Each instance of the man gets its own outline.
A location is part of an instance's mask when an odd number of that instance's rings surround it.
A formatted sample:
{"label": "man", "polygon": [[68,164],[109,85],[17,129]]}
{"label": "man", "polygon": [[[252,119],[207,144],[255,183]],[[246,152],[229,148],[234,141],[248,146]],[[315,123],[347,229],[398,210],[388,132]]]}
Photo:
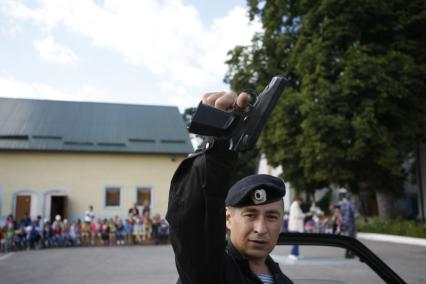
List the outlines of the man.
{"label": "man", "polygon": [[[307,215],[302,211],[301,206],[303,202],[303,198],[301,196],[297,196],[290,206],[289,217],[289,221],[288,230],[291,232],[298,232],[303,233],[304,231],[304,219]],[[297,260],[299,256],[299,246],[297,245],[293,245],[291,251],[290,255],[287,257],[291,260]]]}
{"label": "man", "polygon": [[[292,283],[280,270],[279,266],[269,256],[277,241],[283,221],[283,197],[285,193],[284,183],[280,179],[266,175],[255,175],[244,178],[228,189],[233,166],[237,158],[237,154],[229,150],[228,140],[212,139],[208,138],[199,150],[180,164],[171,181],[167,219],[170,225],[170,236],[175,255],[176,264],[180,279],[177,283]],[[209,93],[203,97],[203,103],[228,111],[235,109],[247,110],[248,96],[244,93],[237,97],[229,93]],[[229,233],[229,242],[225,240],[226,228]]]}
{"label": "man", "polygon": [[[340,209],[344,227],[343,231],[345,235],[355,238],[356,236],[356,222],[357,212],[356,207],[353,201],[353,197],[351,193],[349,192],[348,191],[340,204]],[[346,250],[345,254],[345,258],[354,258],[355,256],[353,252],[349,250]]]}

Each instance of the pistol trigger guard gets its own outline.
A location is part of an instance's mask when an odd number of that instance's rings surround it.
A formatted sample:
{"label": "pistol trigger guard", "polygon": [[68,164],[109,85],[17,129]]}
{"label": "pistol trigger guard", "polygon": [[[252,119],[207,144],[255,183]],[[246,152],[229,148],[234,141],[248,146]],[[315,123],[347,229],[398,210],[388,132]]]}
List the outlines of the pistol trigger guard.
{"label": "pistol trigger guard", "polygon": [[256,102],[259,95],[259,93],[254,90],[250,89],[246,89],[241,92],[243,92],[249,95],[249,108],[252,109]]}

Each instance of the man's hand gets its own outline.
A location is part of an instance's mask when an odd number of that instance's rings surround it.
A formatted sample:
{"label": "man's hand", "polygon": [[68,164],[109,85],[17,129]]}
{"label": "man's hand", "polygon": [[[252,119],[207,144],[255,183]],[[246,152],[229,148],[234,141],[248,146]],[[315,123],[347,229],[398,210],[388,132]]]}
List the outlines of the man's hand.
{"label": "man's hand", "polygon": [[214,92],[210,93],[206,93],[202,99],[202,103],[228,112],[234,111],[247,112],[249,109],[249,102],[248,104],[249,97],[247,93],[240,93],[237,97],[236,93],[230,92]]}

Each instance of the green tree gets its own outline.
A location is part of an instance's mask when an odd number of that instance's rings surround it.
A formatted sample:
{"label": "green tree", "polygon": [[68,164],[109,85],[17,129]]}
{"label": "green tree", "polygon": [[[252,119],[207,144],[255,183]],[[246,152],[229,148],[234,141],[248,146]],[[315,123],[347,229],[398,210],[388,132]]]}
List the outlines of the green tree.
{"label": "green tree", "polygon": [[195,108],[193,107],[188,107],[190,108],[186,108],[182,114],[181,113],[184,123],[185,121],[186,126],[189,127],[191,123],[192,116],[195,110]]}
{"label": "green tree", "polygon": [[258,164],[260,159],[260,155],[259,150],[256,148],[249,151],[243,153],[239,153],[239,156],[233,172],[231,180],[231,184],[232,184],[245,177],[256,173],[258,168]]}
{"label": "green tree", "polygon": [[248,4],[251,19],[260,18],[264,31],[254,35],[251,46],[238,46],[229,52],[228,71],[224,79],[235,89],[241,89],[246,81],[253,89],[262,88],[274,74],[284,74],[289,80],[289,84],[277,106],[258,144],[272,165],[282,165],[284,169],[284,178],[298,189],[311,191],[331,183],[356,191],[369,190],[397,194],[401,192],[406,175],[403,163],[413,157],[417,140],[424,139],[425,114],[426,44],[426,2],[421,0],[368,1],[332,0],[314,1],[270,0],[266,1],[250,0]]}

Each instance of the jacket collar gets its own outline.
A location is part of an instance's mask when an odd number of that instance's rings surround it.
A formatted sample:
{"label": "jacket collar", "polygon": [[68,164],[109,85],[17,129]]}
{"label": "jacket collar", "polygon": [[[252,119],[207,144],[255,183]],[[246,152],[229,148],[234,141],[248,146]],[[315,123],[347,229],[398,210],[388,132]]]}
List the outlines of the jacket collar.
{"label": "jacket collar", "polygon": [[[230,240],[227,240],[226,252],[240,264],[242,265],[251,271],[249,267],[249,262],[247,258],[245,257],[235,248]],[[276,273],[280,274],[280,270],[278,264],[274,262],[272,258],[268,255],[265,262],[268,267],[273,275],[277,274]]]}

